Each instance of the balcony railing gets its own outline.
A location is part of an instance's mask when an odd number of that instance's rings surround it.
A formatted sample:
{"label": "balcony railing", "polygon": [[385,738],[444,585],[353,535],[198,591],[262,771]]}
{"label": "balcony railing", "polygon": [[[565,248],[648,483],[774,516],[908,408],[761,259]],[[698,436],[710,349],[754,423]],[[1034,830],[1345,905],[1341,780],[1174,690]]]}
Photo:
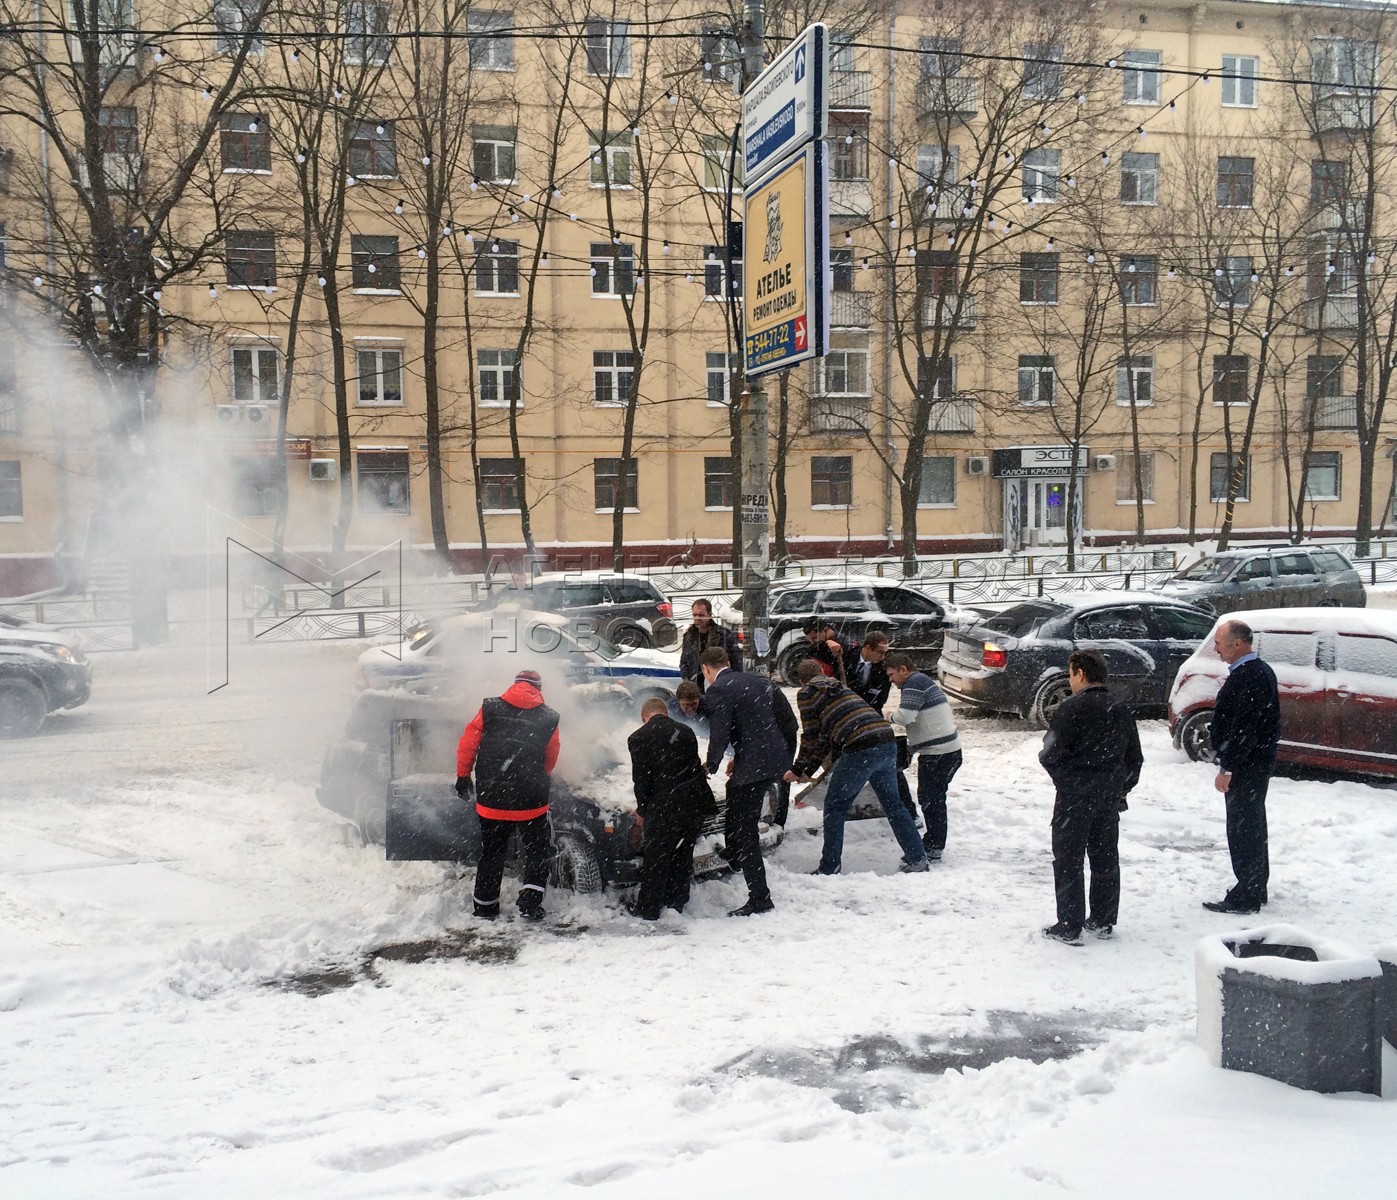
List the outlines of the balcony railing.
{"label": "balcony railing", "polygon": [[931,403],[929,433],[974,433],[976,429],[976,397],[968,394],[957,394],[943,400],[934,398]]}
{"label": "balcony railing", "polygon": [[810,425],[812,433],[860,433],[868,428],[870,416],[870,398],[857,396],[812,396],[810,403]]}
{"label": "balcony railing", "polygon": [[834,111],[858,111],[871,109],[871,71],[834,70],[830,72],[829,93],[829,108]]}
{"label": "balcony railing", "polygon": [[855,216],[866,217],[872,213],[872,194],[870,182],[866,179],[837,180],[830,181],[829,196],[829,208],[831,216]]}
{"label": "balcony railing", "polygon": [[1352,430],[1357,428],[1357,395],[1340,395],[1338,396],[1316,396],[1310,400],[1310,411],[1312,427],[1316,430]]}
{"label": "balcony railing", "polygon": [[1359,200],[1334,200],[1314,207],[1310,226],[1317,231],[1361,231],[1364,226],[1364,206]]}
{"label": "balcony railing", "polygon": [[1336,84],[1315,84],[1312,88],[1311,121],[1315,133],[1319,135],[1331,132],[1360,131],[1371,127],[1374,122],[1374,98],[1364,90]]}
{"label": "balcony railing", "polygon": [[942,186],[929,192],[923,187],[920,199],[925,206],[925,214],[931,219],[938,221],[948,221],[966,219],[965,209],[970,208],[973,217],[976,203],[974,191],[964,184]]}
{"label": "balcony railing", "polygon": [[831,307],[830,325],[834,328],[845,328],[868,329],[871,324],[871,306],[872,294],[868,292],[850,291],[835,291],[830,293]]}
{"label": "balcony railing", "polygon": [[957,328],[966,329],[976,326],[978,315],[977,296],[968,294],[963,296],[952,294],[925,296],[923,302],[923,324],[929,327],[948,327],[954,323]]}
{"label": "balcony railing", "polygon": [[980,82],[977,78],[965,76],[944,76],[932,74],[921,77],[918,82],[917,99],[919,116],[924,119],[948,116],[972,116],[978,113],[980,105]]}
{"label": "balcony railing", "polygon": [[1304,314],[1305,328],[1309,331],[1325,330],[1338,331],[1352,331],[1358,328],[1358,298],[1354,296],[1330,296],[1306,301]]}

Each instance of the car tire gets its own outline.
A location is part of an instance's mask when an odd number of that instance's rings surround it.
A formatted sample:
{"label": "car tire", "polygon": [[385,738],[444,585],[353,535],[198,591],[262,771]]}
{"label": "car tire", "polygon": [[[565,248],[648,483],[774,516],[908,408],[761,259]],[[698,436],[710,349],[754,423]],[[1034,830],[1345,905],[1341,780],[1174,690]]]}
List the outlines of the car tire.
{"label": "car tire", "polygon": [[1202,709],[1189,714],[1179,725],[1177,736],[1178,744],[1192,762],[1216,762],[1210,734],[1212,709]]}
{"label": "car tire", "polygon": [[802,639],[783,649],[778,655],[776,665],[776,671],[787,686],[796,686],[796,670],[800,663],[810,656],[811,652],[809,644]]}
{"label": "car tire", "polygon": [[1341,607],[1342,603],[1339,599],[1327,598],[1318,602],[1317,607],[1324,608],[1334,608]]}
{"label": "car tire", "polygon": [[1046,729],[1061,704],[1071,693],[1070,682],[1066,674],[1051,677],[1042,683],[1035,694],[1030,712],[1030,719],[1037,728]]}
{"label": "car tire", "polygon": [[654,647],[654,640],[649,632],[639,625],[629,622],[619,623],[608,630],[607,641],[620,650],[650,649]]}
{"label": "car tire", "polygon": [[0,739],[14,739],[32,736],[39,731],[47,714],[47,698],[42,688],[29,680],[17,678],[0,679]]}
{"label": "car tire", "polygon": [[353,803],[353,820],[364,846],[386,845],[386,810],[383,793],[373,793],[369,788],[365,787],[358,790]]}
{"label": "car tire", "polygon": [[575,833],[560,833],[555,836],[554,856],[550,870],[549,883],[555,889],[570,890],[579,895],[594,894],[603,891],[603,882],[599,860],[594,848]]}

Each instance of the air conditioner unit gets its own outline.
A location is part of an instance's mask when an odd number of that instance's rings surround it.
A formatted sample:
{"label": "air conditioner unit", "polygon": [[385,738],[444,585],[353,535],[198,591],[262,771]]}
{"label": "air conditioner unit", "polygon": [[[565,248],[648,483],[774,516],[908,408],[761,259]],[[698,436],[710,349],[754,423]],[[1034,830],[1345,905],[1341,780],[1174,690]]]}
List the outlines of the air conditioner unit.
{"label": "air conditioner unit", "polygon": [[1097,471],[1107,471],[1114,470],[1116,466],[1116,458],[1112,455],[1098,455],[1093,457],[1093,469]]}
{"label": "air conditioner unit", "polygon": [[338,477],[338,462],[333,459],[319,459],[311,458],[309,462],[309,478],[314,481],[335,481]]}
{"label": "air conditioner unit", "polygon": [[966,458],[966,473],[969,475],[988,475],[990,467],[990,458],[981,456]]}
{"label": "air conditioner unit", "polygon": [[216,405],[216,414],[217,420],[221,423],[229,424],[236,423],[240,418],[240,412],[241,406],[237,405]]}
{"label": "air conditioner unit", "polygon": [[242,409],[242,420],[251,423],[265,422],[269,417],[270,411],[267,405],[244,405]]}

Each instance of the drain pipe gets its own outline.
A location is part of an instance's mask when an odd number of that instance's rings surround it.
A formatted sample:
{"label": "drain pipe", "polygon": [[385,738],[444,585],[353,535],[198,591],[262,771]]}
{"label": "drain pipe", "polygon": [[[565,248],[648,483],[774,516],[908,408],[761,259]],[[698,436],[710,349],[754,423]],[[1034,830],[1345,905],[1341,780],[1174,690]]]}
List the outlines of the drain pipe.
{"label": "drain pipe", "polygon": [[[892,388],[893,384],[894,308],[894,288],[890,271],[886,284],[885,299],[884,395],[885,473],[885,527],[886,549],[890,551],[894,545],[894,464],[896,454],[893,426]],[[895,45],[897,22],[897,0],[891,7],[888,29],[888,78],[886,94],[886,145],[892,147],[896,90],[895,75],[897,56]],[[895,198],[894,169],[890,161],[886,170],[886,212],[890,215],[893,211]]]}

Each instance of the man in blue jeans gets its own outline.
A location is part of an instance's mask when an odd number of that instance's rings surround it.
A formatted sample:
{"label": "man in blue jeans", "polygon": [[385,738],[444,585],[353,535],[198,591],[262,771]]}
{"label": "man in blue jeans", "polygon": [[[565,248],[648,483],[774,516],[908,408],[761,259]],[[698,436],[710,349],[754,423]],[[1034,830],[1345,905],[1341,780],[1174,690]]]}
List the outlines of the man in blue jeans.
{"label": "man in blue jeans", "polygon": [[823,821],[824,847],[816,874],[831,875],[840,873],[845,820],[851,804],[866,782],[872,786],[903,852],[902,872],[929,871],[929,861],[911,814],[899,798],[896,742],[891,725],[858,695],[833,678],[824,676],[818,663],[807,658],[796,670],[801,689],[797,697],[802,723],[801,747],[791,770],[784,776],[788,781],[807,780],[831,752],[836,756],[826,791]]}

